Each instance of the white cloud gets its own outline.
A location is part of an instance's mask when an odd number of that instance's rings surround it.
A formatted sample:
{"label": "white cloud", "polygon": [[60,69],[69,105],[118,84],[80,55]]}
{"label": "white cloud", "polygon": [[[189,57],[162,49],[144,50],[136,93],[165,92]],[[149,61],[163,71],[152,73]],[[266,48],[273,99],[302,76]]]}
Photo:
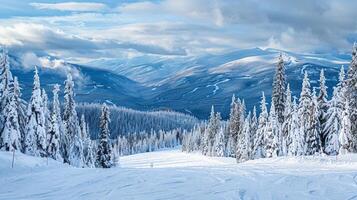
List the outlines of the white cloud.
{"label": "white cloud", "polygon": [[100,11],[108,9],[108,7],[104,4],[100,3],[86,2],[67,2],[63,3],[31,3],[29,4],[37,9],[47,9],[51,10],[70,11],[79,11],[83,12],[94,11]]}

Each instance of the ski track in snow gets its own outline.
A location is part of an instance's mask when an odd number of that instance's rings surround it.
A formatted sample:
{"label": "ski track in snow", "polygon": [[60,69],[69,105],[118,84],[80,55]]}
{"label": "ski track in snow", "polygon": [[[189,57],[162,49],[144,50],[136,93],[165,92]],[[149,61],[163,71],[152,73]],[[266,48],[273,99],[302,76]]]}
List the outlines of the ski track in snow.
{"label": "ski track in snow", "polygon": [[307,199],[357,199],[357,155],[342,156],[337,159],[330,157],[278,158],[254,160],[239,164],[232,158],[222,158],[206,157],[196,153],[188,154],[176,149],[163,151],[139,154],[121,157],[119,167],[108,169],[86,169],[75,168],[50,160],[46,165],[46,159],[37,158],[17,153],[16,156],[14,169],[10,169],[12,154],[8,152],[0,152],[0,199],[12,200],[19,199],[23,200],[30,199],[122,199],[149,200],[170,199],[174,200],[187,199],[197,200],[218,199],[296,199],[300,200]]}
{"label": "ski track in snow", "polygon": [[[214,93],[211,95],[215,95],[216,93],[220,88],[218,85],[225,82],[227,82],[231,79],[226,79],[221,81],[220,81],[212,85],[208,85],[205,87],[214,87],[214,89],[212,93]],[[209,97],[209,96],[210,95],[206,96]]]}

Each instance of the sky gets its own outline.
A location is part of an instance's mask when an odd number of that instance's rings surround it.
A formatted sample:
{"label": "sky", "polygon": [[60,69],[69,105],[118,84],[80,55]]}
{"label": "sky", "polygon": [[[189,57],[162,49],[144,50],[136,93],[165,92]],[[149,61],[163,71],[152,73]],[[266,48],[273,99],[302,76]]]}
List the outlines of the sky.
{"label": "sky", "polygon": [[177,56],[196,56],[206,54],[218,54],[231,51],[256,47],[265,48],[273,48],[303,53],[347,52],[351,50],[352,44],[357,38],[357,1],[345,0],[301,0],[297,1],[275,0],[266,1],[256,0],[154,0],[150,1],[120,0],[91,1],[87,0],[76,1],[46,0],[0,0],[0,44],[6,46],[10,51],[25,55],[27,59],[49,55],[73,62],[81,63],[103,58],[114,58],[123,57],[128,59],[142,55]]}

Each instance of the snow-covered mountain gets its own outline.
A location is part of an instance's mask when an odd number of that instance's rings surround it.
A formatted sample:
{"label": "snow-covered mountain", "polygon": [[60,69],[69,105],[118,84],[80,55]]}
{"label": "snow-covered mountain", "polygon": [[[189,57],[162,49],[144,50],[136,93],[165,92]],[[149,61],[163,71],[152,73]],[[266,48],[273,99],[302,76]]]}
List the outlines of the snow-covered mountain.
{"label": "snow-covered mountain", "polygon": [[[273,49],[267,49],[253,48],[216,55],[207,55],[196,57],[191,56],[175,57],[167,57],[146,55],[128,59],[101,59],[82,65],[66,64],[78,72],[77,97],[79,101],[95,102],[101,102],[105,101],[120,105],[142,110],[169,109],[192,114],[200,118],[204,118],[208,116],[211,105],[215,105],[218,111],[222,112],[224,118],[228,116],[229,106],[232,94],[245,99],[248,109],[259,103],[261,92],[265,91],[269,101],[271,91],[271,87],[276,61],[281,51]],[[283,52],[286,67],[287,79],[295,96],[299,95],[304,70],[307,70],[312,81],[312,86],[316,87],[320,69],[324,68],[330,95],[337,78],[340,66],[349,64],[350,56],[343,54],[300,54],[289,52]],[[65,77],[55,72],[59,69],[46,69],[41,70],[42,81],[47,87],[56,82],[62,83]],[[32,72],[20,69],[14,72],[24,83],[23,87],[28,88],[32,83]],[[52,74],[46,77],[45,74]]]}

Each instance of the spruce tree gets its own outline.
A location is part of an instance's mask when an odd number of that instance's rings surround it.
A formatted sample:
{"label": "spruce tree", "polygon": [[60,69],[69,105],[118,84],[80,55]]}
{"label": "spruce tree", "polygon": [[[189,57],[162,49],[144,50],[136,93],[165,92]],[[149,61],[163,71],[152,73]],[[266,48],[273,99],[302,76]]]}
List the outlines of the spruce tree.
{"label": "spruce tree", "polygon": [[238,163],[241,162],[249,160],[249,149],[251,145],[250,142],[250,136],[251,132],[250,127],[251,129],[250,120],[250,114],[248,114],[247,118],[246,118],[243,126],[243,130],[238,139],[237,146],[236,159]]}
{"label": "spruce tree", "polygon": [[[77,114],[76,109],[76,104],[74,98],[74,83],[72,77],[70,73],[68,73],[67,78],[65,82],[64,97],[64,107],[63,120],[66,137],[68,139],[65,149],[63,157],[65,162],[72,164],[70,160],[76,162],[76,166],[82,165],[83,154],[80,152],[84,150],[83,149],[81,142],[79,123]],[[76,155],[71,155],[72,152]]]}
{"label": "spruce tree", "polygon": [[223,127],[220,127],[220,128],[216,136],[215,143],[215,156],[219,157],[223,157],[224,155],[225,150],[224,147],[225,146],[224,143],[224,134]]}
{"label": "spruce tree", "polygon": [[20,128],[18,120],[18,116],[16,104],[14,96],[14,94],[12,94],[10,98],[10,102],[6,104],[5,110],[4,110],[6,114],[4,120],[4,126],[3,128],[1,137],[2,137],[3,144],[1,149],[5,150],[6,151],[21,150],[21,137]]}
{"label": "spruce tree", "polygon": [[339,150],[339,143],[338,138],[340,131],[342,122],[342,118],[341,114],[343,113],[343,107],[342,102],[339,95],[338,88],[334,88],[332,100],[329,103],[329,108],[326,115],[327,122],[326,120],[324,132],[326,133],[324,151],[327,155],[337,155]]}
{"label": "spruce tree", "polygon": [[286,103],[284,113],[284,123],[282,124],[281,137],[281,155],[283,155],[283,156],[288,154],[288,147],[291,143],[291,138],[290,134],[291,134],[290,130],[292,123],[293,105],[291,92],[289,84],[287,85],[286,96]]}
{"label": "spruce tree", "polygon": [[311,115],[308,122],[310,128],[309,128],[306,134],[306,150],[305,154],[308,155],[314,155],[321,152],[321,145],[320,132],[319,115],[319,111],[317,97],[314,89],[312,97],[312,100]]}
{"label": "spruce tree", "polygon": [[350,111],[349,111],[351,126],[351,131],[350,131],[352,139],[352,152],[356,153],[357,151],[357,123],[355,123],[357,120],[357,47],[356,42],[353,47],[352,56],[352,60],[348,71],[346,83],[346,87],[347,91],[346,90],[347,97],[349,100],[349,107]]}
{"label": "spruce tree", "polygon": [[295,99],[294,99],[292,108],[293,108],[291,116],[291,120],[289,128],[289,139],[287,140],[291,141],[289,145],[288,146],[288,155],[293,156],[300,156],[305,154],[305,142],[304,133],[300,131],[300,123],[299,119],[298,106]]}
{"label": "spruce tree", "polygon": [[326,129],[326,125],[327,117],[326,117],[329,106],[328,107],[327,96],[328,98],[327,92],[327,88],[325,83],[326,79],[324,75],[324,70],[322,69],[320,73],[320,81],[319,79],[320,85],[320,90],[317,101],[318,101],[319,121],[320,126],[320,130],[321,146],[324,147],[325,145],[325,141],[327,136]]}
{"label": "spruce tree", "polygon": [[270,158],[271,157],[277,157],[279,152],[279,144],[278,140],[279,130],[279,123],[277,118],[278,118],[275,112],[275,107],[272,101],[269,117],[266,126],[266,130],[264,136],[265,142],[265,151],[266,157]]}
{"label": "spruce tree", "polygon": [[278,122],[282,124],[284,121],[284,115],[286,96],[286,92],[285,94],[286,88],[286,82],[285,69],[284,62],[282,56],[282,54],[280,54],[278,63],[276,67],[275,78],[274,76],[273,86],[272,101],[274,105],[276,112],[278,120]]}
{"label": "spruce tree", "polygon": [[249,150],[249,157],[251,160],[254,155],[253,152],[254,147],[254,143],[256,135],[256,134],[258,127],[258,121],[256,113],[256,108],[254,105],[253,110],[253,112],[252,117],[250,121],[250,131],[249,144],[250,144],[248,148]]}
{"label": "spruce tree", "polygon": [[258,126],[257,131],[255,136],[253,153],[253,157],[254,159],[261,158],[265,157],[265,140],[264,135],[265,137],[266,128],[268,120],[268,113],[266,105],[266,101],[264,93],[262,93],[261,106],[261,112],[259,116],[258,122]]}
{"label": "spruce tree", "polygon": [[[0,136],[1,136],[4,129],[6,113],[5,114],[5,109],[8,105],[10,102],[10,98],[12,95],[11,84],[12,86],[12,75],[10,70],[10,66],[9,59],[7,52],[4,48],[1,53],[0,62],[0,71],[1,69],[0,78]],[[1,148],[3,144],[2,137],[0,137],[0,148]]]}
{"label": "spruce tree", "polygon": [[25,148],[25,153],[31,155],[44,157],[47,153],[46,149],[47,149],[46,133],[45,126],[45,117],[42,105],[43,105],[42,101],[43,102],[41,94],[40,81],[38,74],[37,68],[35,68],[34,80],[32,94],[30,101],[28,105],[27,114],[28,118],[26,127]]}
{"label": "spruce tree", "polygon": [[344,154],[348,153],[353,152],[353,136],[351,132],[351,128],[352,124],[350,120],[350,113],[349,102],[347,98],[346,101],[344,103],[344,108],[342,113],[342,117],[341,128],[339,134],[339,141],[340,145],[339,154]]}
{"label": "spruce tree", "polygon": [[19,130],[20,130],[21,138],[21,151],[24,151],[25,143],[25,139],[26,121],[26,117],[27,119],[26,112],[26,103],[21,97],[21,90],[17,77],[14,77],[13,90],[13,95],[17,112],[18,116]]}
{"label": "spruce tree", "polygon": [[105,103],[102,108],[102,112],[100,120],[100,132],[99,141],[96,158],[96,163],[97,167],[102,168],[109,168],[113,165],[111,157],[112,152],[111,148],[110,139],[109,125],[110,121],[109,113],[109,109]]}
{"label": "spruce tree", "polygon": [[52,113],[50,119],[50,123],[48,128],[47,139],[47,153],[48,157],[53,158],[51,159],[57,160],[62,162],[63,160],[60,151],[60,135],[59,124],[57,119],[57,115],[56,111],[52,111]]}
{"label": "spruce tree", "polygon": [[240,111],[242,110],[240,107],[240,100],[235,98],[234,94],[232,98],[232,99],[230,115],[229,122],[229,139],[228,139],[230,143],[229,148],[227,148],[228,154],[233,157],[235,157],[236,147],[237,140],[240,130],[240,126],[241,118]]}
{"label": "spruce tree", "polygon": [[[307,133],[310,131],[311,119],[312,115],[313,117],[312,107],[313,109],[312,102],[313,100],[310,88],[310,84],[307,72],[305,71],[304,77],[302,85],[302,90],[300,95],[298,112],[300,125],[300,132],[306,140],[307,142],[307,137],[311,134]],[[305,153],[307,150],[305,146],[305,148]]]}

